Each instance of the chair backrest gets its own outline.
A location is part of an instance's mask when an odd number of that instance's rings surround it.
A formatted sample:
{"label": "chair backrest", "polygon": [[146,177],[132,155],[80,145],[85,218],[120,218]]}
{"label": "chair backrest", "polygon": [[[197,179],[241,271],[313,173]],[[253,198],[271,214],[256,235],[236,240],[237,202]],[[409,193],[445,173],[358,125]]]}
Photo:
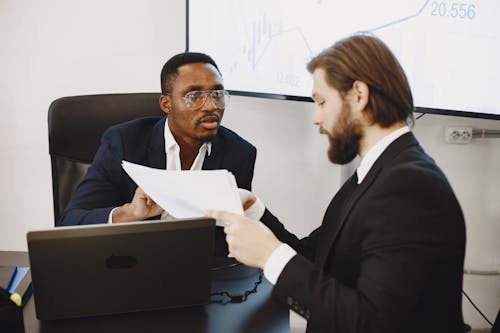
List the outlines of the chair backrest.
{"label": "chair backrest", "polygon": [[500,309],[497,314],[497,316],[492,328],[491,333],[500,333]]}
{"label": "chair backrest", "polygon": [[48,114],[49,151],[51,157],[54,215],[54,222],[59,219],[74,190],[84,176],[100,144],[101,137],[106,129],[110,126],[140,117],[156,115],[165,115],[159,106],[159,93],[132,93],[130,94],[114,94],[90,95],[63,97],[55,100],[50,105]]}

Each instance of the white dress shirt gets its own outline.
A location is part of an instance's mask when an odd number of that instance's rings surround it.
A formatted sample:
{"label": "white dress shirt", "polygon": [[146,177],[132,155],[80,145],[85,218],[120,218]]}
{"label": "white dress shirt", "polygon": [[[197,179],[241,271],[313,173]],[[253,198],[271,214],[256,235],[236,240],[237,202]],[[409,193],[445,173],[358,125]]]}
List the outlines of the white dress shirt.
{"label": "white dress shirt", "polygon": [[[166,120],[165,124],[164,135],[165,139],[166,165],[166,170],[181,170],[180,152],[180,148],[178,144],[172,134],[168,126],[168,122]],[[211,152],[211,142],[204,142],[200,147],[197,155],[190,169],[191,170],[201,170],[203,165],[204,160],[206,155],[210,156]]]}
{"label": "white dress shirt", "polygon": [[[407,125],[392,132],[377,142],[367,153],[361,161],[357,170],[358,184],[361,184],[367,174],[375,162],[391,143],[404,134],[409,132],[410,130]],[[267,280],[274,285],[282,271],[291,258],[296,255],[296,251],[287,244],[283,243],[271,254],[264,267],[264,274]],[[259,200],[255,204],[262,204]]]}
{"label": "white dress shirt", "polygon": [[[165,145],[166,161],[166,170],[181,170],[180,152],[180,148],[173,135],[168,125],[168,121],[165,121],[164,134]],[[197,155],[190,169],[191,170],[201,170],[203,165],[204,161],[206,155],[210,156],[211,152],[211,142],[204,142],[200,147]],[[163,211],[161,215],[161,219],[171,219],[173,218],[167,211]],[[117,207],[110,212],[108,219],[108,223],[112,223],[112,213]]]}

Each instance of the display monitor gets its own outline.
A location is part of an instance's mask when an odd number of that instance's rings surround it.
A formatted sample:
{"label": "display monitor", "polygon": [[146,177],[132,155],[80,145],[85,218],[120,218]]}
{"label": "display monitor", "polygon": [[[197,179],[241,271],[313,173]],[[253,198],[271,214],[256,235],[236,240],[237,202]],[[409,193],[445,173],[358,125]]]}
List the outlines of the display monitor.
{"label": "display monitor", "polygon": [[187,0],[187,50],[207,53],[215,59],[223,75],[226,88],[234,94],[306,101],[311,101],[312,78],[305,65],[312,57],[338,40],[356,33],[373,34],[386,42],[401,63],[409,79],[417,111],[421,112],[496,119],[500,119],[500,66],[498,62],[500,58],[500,1],[494,0],[440,1],[418,0],[365,0],[347,1],[325,0],[219,0],[215,1],[197,0]]}

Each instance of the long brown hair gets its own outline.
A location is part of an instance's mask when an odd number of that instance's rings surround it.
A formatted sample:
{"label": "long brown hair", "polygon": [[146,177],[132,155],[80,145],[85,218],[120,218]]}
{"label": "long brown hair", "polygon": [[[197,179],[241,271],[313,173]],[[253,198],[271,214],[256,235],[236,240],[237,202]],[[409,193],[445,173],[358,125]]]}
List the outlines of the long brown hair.
{"label": "long brown hair", "polygon": [[388,127],[401,120],[412,126],[414,108],[413,99],[407,78],[400,64],[389,48],[379,39],[373,36],[365,35],[354,35],[339,41],[319,54],[310,61],[307,66],[308,71],[312,73],[318,68],[325,70],[327,83],[338,91],[344,96],[353,86],[355,80],[362,81],[369,86],[370,95],[366,110],[369,110],[372,121],[383,127]]}

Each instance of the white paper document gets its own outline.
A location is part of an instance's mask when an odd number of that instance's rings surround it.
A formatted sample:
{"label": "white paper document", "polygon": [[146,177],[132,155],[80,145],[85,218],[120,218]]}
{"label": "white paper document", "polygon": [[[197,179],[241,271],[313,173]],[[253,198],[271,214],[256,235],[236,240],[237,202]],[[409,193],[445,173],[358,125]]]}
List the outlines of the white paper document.
{"label": "white paper document", "polygon": [[[210,209],[223,210],[243,215],[243,211],[240,200],[235,179],[233,174],[226,170],[173,171],[152,168],[132,163],[126,161],[122,161],[122,167],[137,185],[143,189],[154,201],[171,215],[176,218],[187,218],[200,217],[204,216],[205,212]],[[216,225],[223,226],[222,221],[217,221]]]}

